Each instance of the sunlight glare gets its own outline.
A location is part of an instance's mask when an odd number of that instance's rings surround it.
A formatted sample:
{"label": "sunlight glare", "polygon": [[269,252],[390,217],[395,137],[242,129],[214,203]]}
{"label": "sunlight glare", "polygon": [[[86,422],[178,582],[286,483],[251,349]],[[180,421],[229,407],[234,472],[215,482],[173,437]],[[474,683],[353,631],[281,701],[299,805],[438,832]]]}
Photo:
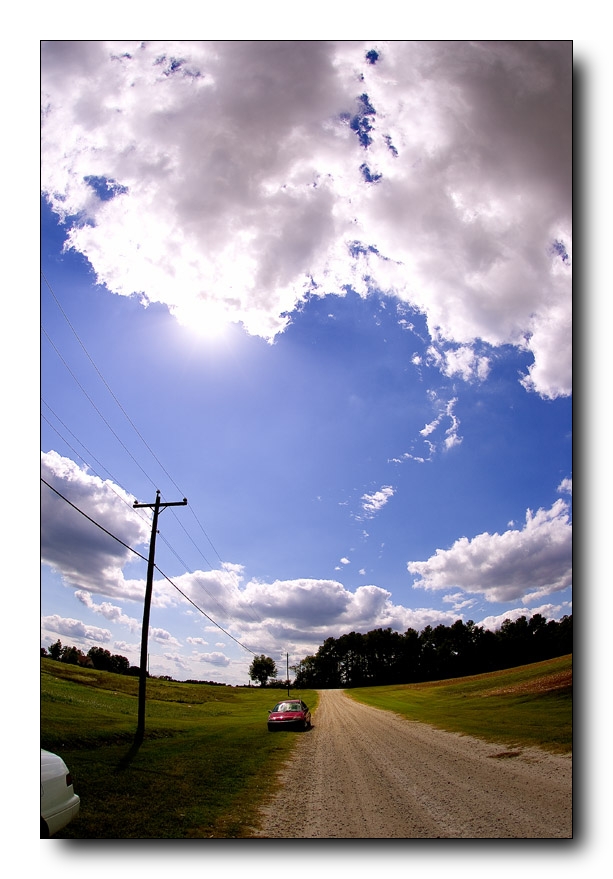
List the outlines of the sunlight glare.
{"label": "sunlight glare", "polygon": [[179,306],[175,306],[172,310],[173,315],[181,325],[200,337],[212,341],[221,339],[224,335],[232,322],[226,311],[220,303],[200,300],[186,300]]}

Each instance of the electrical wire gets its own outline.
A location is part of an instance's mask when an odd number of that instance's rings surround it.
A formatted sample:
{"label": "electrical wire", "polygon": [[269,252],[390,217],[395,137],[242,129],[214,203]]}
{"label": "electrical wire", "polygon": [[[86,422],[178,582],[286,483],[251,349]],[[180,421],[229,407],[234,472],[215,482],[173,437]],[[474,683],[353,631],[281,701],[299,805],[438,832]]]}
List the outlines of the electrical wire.
{"label": "electrical wire", "polygon": [[119,543],[131,552],[138,556],[145,561],[149,560],[136,550],[127,544],[99,523],[92,518],[63,495],[42,477],[41,478],[41,482],[42,482],[63,500],[97,527]]}
{"label": "electrical wire", "polygon": [[41,327],[43,332],[54,349],[62,362],[87,399],[110,431],[143,474],[151,483],[154,488],[156,488],[155,483],[132,454],[109,423],[77,378],[66,362],[64,358],[48,334],[44,327]]}
{"label": "electrical wire", "polygon": [[[126,490],[119,481],[95,456],[76,436],[64,422],[59,417],[55,412],[42,397],[41,402],[48,408],[53,415],[64,428],[73,438],[77,442],[78,442],[87,453],[110,478],[115,484]],[[41,417],[46,421],[49,426],[59,437],[75,454],[83,463],[86,467],[97,475],[100,476],[86,459],[82,455],[51,422],[42,412]]]}
{"label": "electrical wire", "polygon": [[[67,315],[47,278],[41,269],[41,275],[57,306],[83,351],[114,401],[130,425],[146,448],[183,498],[187,494],[180,488],[143,436],[115,394],[86,348]],[[219,559],[223,564],[223,560],[217,551],[212,541],[194,511],[190,506],[190,511],[194,517],[200,529]],[[114,435],[119,439],[115,433],[96,407],[94,406]],[[59,353],[43,327],[43,331],[61,358]],[[156,487],[150,477],[145,473],[150,482]],[[73,374],[69,369],[75,380],[80,385]],[[142,473],[146,472],[141,467]],[[128,452],[132,458],[136,462],[132,455]],[[64,364],[68,367],[62,357]],[[124,450],[128,451],[125,445]]]}
{"label": "electrical wire", "polygon": [[[59,310],[83,351],[110,395],[130,425],[146,448],[178,491],[184,496],[185,495],[145,439],[115,394],[86,348],[60,302],[47,278],[41,270],[41,275]],[[76,383],[107,427],[154,488],[156,487],[153,480],[135,458],[85,390],[50,337],[46,330],[41,328],[60,359]],[[175,520],[208,566],[213,570],[214,566],[206,557],[198,545],[188,532],[183,523],[172,510]],[[202,533],[223,566],[223,560],[195,512],[191,504],[189,509]],[[208,591],[200,579],[196,576],[196,581],[220,608],[231,620],[232,616],[217,598]],[[162,537],[166,545],[186,570],[190,570],[189,566],[182,560],[167,540]],[[69,429],[49,406],[45,403],[57,419],[86,450],[91,454],[87,448]],[[253,622],[263,624],[263,619],[255,617],[250,608],[244,608]],[[119,486],[120,484],[98,460],[99,464]],[[66,442],[57,429],[45,419],[60,437]],[[82,456],[68,443],[65,443],[83,460]]]}
{"label": "electrical wire", "polygon": [[[139,552],[127,544],[87,514],[73,503],[41,476],[41,482],[94,525],[120,544],[143,560],[148,562],[148,559]],[[212,617],[201,608],[191,599],[154,563],[154,567],[177,591],[207,619],[227,636],[241,647],[255,656],[256,652],[242,643],[234,636],[225,629]]]}

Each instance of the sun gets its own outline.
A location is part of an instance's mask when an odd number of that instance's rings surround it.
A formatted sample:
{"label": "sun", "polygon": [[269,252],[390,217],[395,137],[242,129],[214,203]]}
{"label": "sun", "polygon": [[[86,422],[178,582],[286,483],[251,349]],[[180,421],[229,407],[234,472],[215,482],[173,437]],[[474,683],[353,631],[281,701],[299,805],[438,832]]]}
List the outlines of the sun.
{"label": "sun", "polygon": [[187,303],[183,303],[173,309],[173,315],[181,325],[197,336],[212,342],[220,340],[227,334],[232,322],[225,308],[218,302],[197,300]]}

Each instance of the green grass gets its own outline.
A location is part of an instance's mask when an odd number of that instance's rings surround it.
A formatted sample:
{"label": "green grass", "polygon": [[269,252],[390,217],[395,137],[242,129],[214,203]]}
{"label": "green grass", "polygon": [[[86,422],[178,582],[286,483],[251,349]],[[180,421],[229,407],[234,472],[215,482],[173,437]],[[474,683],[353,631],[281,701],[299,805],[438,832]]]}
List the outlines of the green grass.
{"label": "green grass", "polygon": [[[148,683],[145,741],[134,755],[132,749],[137,719],[138,679],[41,659],[41,746],[62,755],[70,769],[82,804],[79,815],[57,838],[249,838],[259,807],[276,791],[277,773],[289,755],[298,735],[291,732],[267,733],[267,710],[285,695],[283,690],[186,684],[150,679]],[[421,684],[353,689],[346,692],[353,698],[441,728],[516,747],[533,745],[557,753],[570,753],[572,746],[572,655],[553,660],[485,675]],[[317,693],[307,690],[300,693],[312,710],[317,706]]]}
{"label": "green grass", "polygon": [[[131,753],[136,728],[138,679],[42,659],[41,664],[41,746],[61,755],[69,767],[82,804],[79,815],[56,838],[237,838],[247,836],[260,804],[274,792],[277,772],[289,755],[297,735],[291,732],[267,733],[267,712],[286,692],[278,689],[238,688],[148,680],[145,740],[136,753]],[[306,690],[300,694],[313,710],[317,703],[317,693]]]}
{"label": "green grass", "polygon": [[499,672],[443,681],[404,685],[353,689],[346,691],[352,698],[375,707],[393,711],[409,719],[426,723],[443,729],[513,746],[528,746],[539,747],[554,753],[569,753],[572,749],[572,654],[563,657]]}

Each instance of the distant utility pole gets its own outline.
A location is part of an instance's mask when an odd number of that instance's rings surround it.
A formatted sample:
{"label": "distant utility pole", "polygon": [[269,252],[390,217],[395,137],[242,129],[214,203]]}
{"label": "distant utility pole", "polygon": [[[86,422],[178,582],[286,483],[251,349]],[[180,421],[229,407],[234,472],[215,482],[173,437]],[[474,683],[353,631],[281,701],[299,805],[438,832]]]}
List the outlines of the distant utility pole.
{"label": "distant utility pole", "polygon": [[139,677],[138,706],[138,719],[135,743],[140,745],[144,739],[145,721],[146,682],[147,676],[148,655],[147,651],[149,622],[153,583],[153,576],[155,564],[155,548],[158,518],[160,510],[167,507],[187,504],[186,498],[179,502],[161,503],[160,498],[160,491],[157,489],[155,502],[149,504],[134,502],[133,508],[154,508],[148,563],[146,588],[143,615]]}

